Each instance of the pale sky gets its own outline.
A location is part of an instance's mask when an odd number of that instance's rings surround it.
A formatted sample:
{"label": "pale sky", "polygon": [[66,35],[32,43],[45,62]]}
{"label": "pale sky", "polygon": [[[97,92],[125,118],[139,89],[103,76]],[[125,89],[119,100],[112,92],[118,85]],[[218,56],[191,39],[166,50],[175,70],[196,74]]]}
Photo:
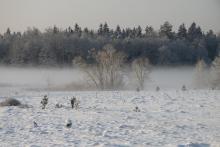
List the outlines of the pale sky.
{"label": "pale sky", "polygon": [[133,27],[139,25],[143,27],[147,25],[152,25],[157,30],[159,29],[160,25],[167,21],[174,25],[174,29],[176,30],[180,24],[184,22],[187,27],[194,21],[201,26],[203,30],[207,31],[212,28],[216,32],[220,32],[220,0],[0,0],[0,33],[3,33],[9,26],[12,31],[23,31],[27,29],[27,27],[36,27],[43,31],[47,27],[55,25],[63,29],[69,26],[73,26],[76,22],[83,27],[87,26],[96,30],[101,22],[107,22],[111,28],[115,28],[118,23],[123,27]]}

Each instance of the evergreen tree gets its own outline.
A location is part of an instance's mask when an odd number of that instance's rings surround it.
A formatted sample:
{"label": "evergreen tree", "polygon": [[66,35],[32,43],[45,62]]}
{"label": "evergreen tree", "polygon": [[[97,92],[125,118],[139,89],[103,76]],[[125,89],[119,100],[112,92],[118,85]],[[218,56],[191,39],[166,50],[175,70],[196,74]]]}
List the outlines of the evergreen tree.
{"label": "evergreen tree", "polygon": [[12,39],[12,34],[10,28],[7,28],[7,31],[4,33],[3,38],[8,39]]}
{"label": "evergreen tree", "polygon": [[103,35],[104,30],[102,22],[99,26],[98,33],[98,35]]}
{"label": "evergreen tree", "polygon": [[88,34],[89,32],[88,28],[86,28],[88,27],[84,28],[84,33]]}
{"label": "evergreen tree", "polygon": [[74,32],[80,36],[81,36],[82,30],[80,26],[76,23],[74,27]]}
{"label": "evergreen tree", "polygon": [[155,34],[154,30],[152,26],[146,26],[145,31],[145,36],[148,37],[152,37],[156,36],[156,32]]}
{"label": "evergreen tree", "polygon": [[5,34],[7,35],[11,35],[11,31],[10,28],[7,28],[7,30]]}
{"label": "evergreen tree", "polygon": [[118,24],[114,33],[116,38],[121,38],[122,34],[122,33],[121,29],[119,25]]}
{"label": "evergreen tree", "polygon": [[60,31],[59,30],[55,25],[53,28],[53,33],[56,34]]}
{"label": "evergreen tree", "polygon": [[193,41],[193,40],[201,38],[202,36],[201,28],[196,26],[196,24],[194,21],[189,28],[188,30],[187,37],[189,41]]}
{"label": "evergreen tree", "polygon": [[161,25],[159,32],[160,36],[163,37],[167,37],[169,39],[173,39],[174,37],[174,33],[172,31],[172,27],[173,27],[170,23],[166,21],[163,25]]}
{"label": "evergreen tree", "polygon": [[208,55],[211,60],[214,60],[216,56],[218,53],[218,41],[216,36],[211,29],[206,35],[205,38],[206,46],[207,52],[208,50]]}
{"label": "evergreen tree", "polygon": [[80,29],[79,25],[76,23],[74,27],[74,31],[78,33]]}
{"label": "evergreen tree", "polygon": [[138,26],[136,30],[136,34],[135,32],[136,36],[137,37],[141,38],[142,36],[142,30],[141,26]]}
{"label": "evergreen tree", "polygon": [[185,28],[185,24],[184,23],[180,25],[178,30],[177,37],[181,39],[185,39],[187,36],[187,29]]}
{"label": "evergreen tree", "polygon": [[180,25],[177,35],[178,40],[175,37],[175,32],[172,31],[172,25],[166,22],[161,26],[159,36],[153,28],[154,27],[146,26],[144,35],[140,26],[133,28],[122,28],[118,25],[114,31],[110,29],[107,23],[99,25],[98,31],[96,31],[86,28],[82,31],[79,25],[76,22],[74,28],[69,27],[63,30],[61,30],[55,26],[48,29],[42,32],[35,28],[24,31],[24,33],[16,32],[12,33],[9,27],[2,37],[0,34],[0,59],[1,63],[14,64],[49,64],[70,65],[76,56],[80,56],[88,62],[93,63],[95,61],[91,59],[88,52],[91,48],[95,48],[98,50],[102,49],[105,44],[112,44],[116,49],[125,53],[126,55],[126,63],[130,63],[141,55],[144,58],[148,58],[152,64],[192,64],[196,63],[198,59],[202,59],[209,64],[217,56],[220,50],[220,35],[217,36],[213,31],[210,31],[204,35],[202,32],[201,28],[194,23],[190,26],[186,34],[186,29],[184,24]]}
{"label": "evergreen tree", "polygon": [[105,35],[109,35],[110,32],[108,24],[107,25],[106,21],[103,27],[103,32]]}
{"label": "evergreen tree", "polygon": [[68,31],[69,33],[73,33],[74,32],[72,28],[70,27],[68,27]]}

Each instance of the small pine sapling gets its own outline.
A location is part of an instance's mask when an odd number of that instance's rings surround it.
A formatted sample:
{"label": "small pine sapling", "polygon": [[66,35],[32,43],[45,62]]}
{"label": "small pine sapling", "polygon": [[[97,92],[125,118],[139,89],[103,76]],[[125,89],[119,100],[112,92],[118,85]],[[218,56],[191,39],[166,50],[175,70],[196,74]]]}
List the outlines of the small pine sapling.
{"label": "small pine sapling", "polygon": [[67,121],[66,119],[66,126],[67,128],[71,128],[72,124],[72,122],[69,118]]}
{"label": "small pine sapling", "polygon": [[34,120],[33,124],[34,122],[34,127],[38,127],[38,125]]}
{"label": "small pine sapling", "polygon": [[134,110],[136,112],[140,112],[140,109],[136,106]]}
{"label": "small pine sapling", "polygon": [[71,105],[72,109],[73,109],[76,103],[76,98],[74,97],[69,101],[71,101]]}
{"label": "small pine sapling", "polygon": [[182,86],[182,91],[186,91],[187,90],[185,85]]}
{"label": "small pine sapling", "polygon": [[157,93],[159,90],[160,92],[160,87],[158,85],[156,88]]}
{"label": "small pine sapling", "polygon": [[46,109],[45,108],[48,103],[48,99],[47,95],[45,95],[41,102],[42,106],[42,109]]}
{"label": "small pine sapling", "polygon": [[75,105],[75,109],[79,109],[79,107],[80,101],[78,100],[76,100]]}

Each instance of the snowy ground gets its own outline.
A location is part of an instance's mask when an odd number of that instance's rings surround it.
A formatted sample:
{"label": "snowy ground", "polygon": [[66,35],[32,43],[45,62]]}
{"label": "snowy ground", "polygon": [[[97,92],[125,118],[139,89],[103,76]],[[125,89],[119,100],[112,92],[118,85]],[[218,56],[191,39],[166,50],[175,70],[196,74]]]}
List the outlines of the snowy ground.
{"label": "snowy ground", "polygon": [[[204,143],[208,144],[212,147],[220,147],[220,91],[208,90],[177,91],[173,90],[167,90],[158,92],[153,91],[131,92],[133,91],[116,92],[51,92],[47,93],[43,92],[39,92],[27,91],[11,94],[15,98],[21,101],[25,104],[32,106],[31,108],[3,107],[0,108],[0,147],[45,147],[49,146],[53,147],[70,146],[82,147],[87,146],[127,147],[175,147],[186,144],[191,142],[196,143]],[[72,96],[76,96],[80,101],[80,108],[77,110],[71,109],[69,100]],[[40,102],[44,94],[48,94],[49,98],[49,105],[42,111]],[[73,123],[72,128],[65,128],[65,119],[71,119]],[[56,103],[64,104],[64,108],[55,108]],[[140,108],[140,112],[133,111],[136,106]],[[34,127],[33,121],[38,123],[38,127]]]}

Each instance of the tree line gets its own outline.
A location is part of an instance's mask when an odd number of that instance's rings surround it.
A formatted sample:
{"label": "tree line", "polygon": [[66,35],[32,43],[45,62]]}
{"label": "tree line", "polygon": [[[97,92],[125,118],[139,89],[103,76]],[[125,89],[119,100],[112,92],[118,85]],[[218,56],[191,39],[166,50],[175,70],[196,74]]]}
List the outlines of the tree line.
{"label": "tree line", "polygon": [[220,34],[216,34],[211,30],[205,33],[194,21],[188,28],[183,24],[181,24],[176,32],[173,29],[173,25],[166,21],[165,23],[161,25],[159,30],[155,30],[152,26],[147,26],[143,28],[140,26],[132,28],[123,28],[118,25],[115,29],[111,29],[107,23],[102,23],[97,30],[94,30],[80,27],[77,23],[72,27],[71,26],[65,29],[61,29],[55,26],[49,28],[42,32],[36,28],[30,28],[23,32],[13,32],[8,28],[5,33],[0,34],[0,63],[10,65],[31,65],[70,66],[77,57],[81,57],[88,63],[92,63],[96,61],[91,55],[91,51],[94,50],[101,51],[105,45],[109,44],[113,46],[118,52],[122,52],[125,56],[125,63],[131,63],[138,58],[148,58],[151,65],[194,65],[199,60],[203,60],[209,64],[218,56],[220,49]]}

